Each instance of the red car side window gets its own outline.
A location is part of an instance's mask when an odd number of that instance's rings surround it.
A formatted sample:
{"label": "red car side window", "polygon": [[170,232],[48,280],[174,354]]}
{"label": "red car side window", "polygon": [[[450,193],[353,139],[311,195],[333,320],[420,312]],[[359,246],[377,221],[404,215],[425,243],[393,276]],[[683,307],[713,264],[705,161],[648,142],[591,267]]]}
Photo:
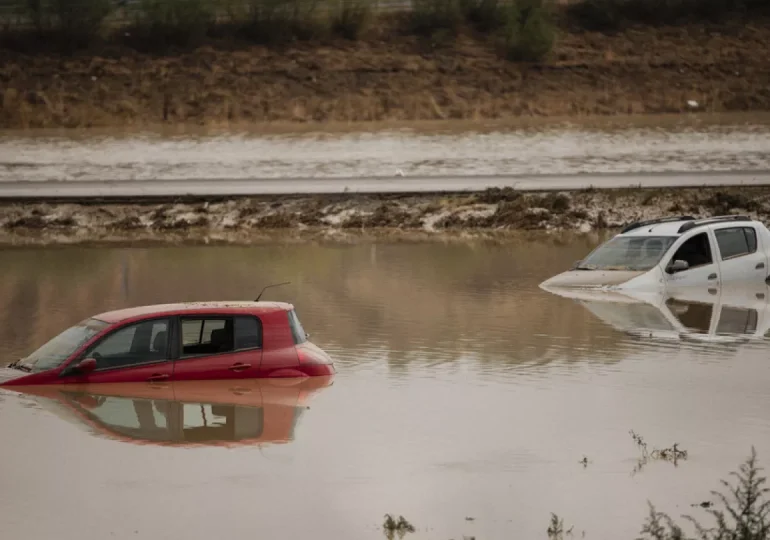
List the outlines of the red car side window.
{"label": "red car side window", "polygon": [[113,369],[158,362],[168,360],[168,335],[169,323],[168,319],[154,319],[131,324],[116,330],[101,340],[83,356],[93,358],[97,361],[96,370]]}

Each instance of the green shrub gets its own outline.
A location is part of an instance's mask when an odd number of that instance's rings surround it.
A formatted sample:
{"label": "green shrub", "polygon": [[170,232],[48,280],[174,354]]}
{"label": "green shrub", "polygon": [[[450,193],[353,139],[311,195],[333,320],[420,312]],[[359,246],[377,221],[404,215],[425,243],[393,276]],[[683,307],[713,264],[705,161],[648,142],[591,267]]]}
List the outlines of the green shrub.
{"label": "green shrub", "polygon": [[510,60],[514,61],[535,62],[543,60],[552,49],[554,45],[556,36],[556,28],[550,11],[544,0],[520,0],[511,6],[508,21],[504,30],[504,38],[505,56]]}
{"label": "green shrub", "polygon": [[135,41],[143,41],[145,46],[153,46],[162,47],[171,45],[184,46],[194,45],[203,41],[215,20],[215,13],[212,4],[207,0],[141,0],[139,14],[132,32]]}
{"label": "green shrub", "polygon": [[496,31],[507,26],[512,12],[510,3],[503,0],[461,0],[461,7],[464,18],[478,30],[484,32]]}
{"label": "green shrub", "polygon": [[[770,491],[765,485],[767,480],[757,462],[755,450],[752,446],[750,457],[740,466],[739,471],[730,474],[736,479],[734,485],[722,480],[722,485],[728,492],[712,492],[724,509],[710,508],[706,511],[713,518],[714,526],[707,528],[690,516],[684,516],[696,529],[698,540],[768,540],[770,536],[770,500],[766,497]],[[686,536],[681,527],[669,516],[650,505],[649,515],[641,530],[641,539],[662,540],[686,540],[691,537]]]}
{"label": "green shrub", "polygon": [[112,9],[112,0],[27,0],[26,9],[35,29],[39,32],[56,34],[72,44],[88,44],[100,35],[104,20],[110,13]]}
{"label": "green shrub", "polygon": [[308,40],[321,37],[328,32],[328,22],[318,11],[318,0],[253,0],[249,7],[249,11],[244,28],[246,37],[259,43],[272,44],[298,40]]}
{"label": "green shrub", "polygon": [[597,31],[608,31],[617,30],[621,28],[625,22],[619,0],[585,0],[575,3],[569,4],[567,8],[567,17],[578,25],[588,30]]}
{"label": "green shrub", "polygon": [[457,32],[463,20],[463,12],[461,4],[461,0],[413,0],[413,8],[411,14],[411,25],[414,32],[425,35],[432,35],[438,32]]}
{"label": "green shrub", "polygon": [[354,40],[358,39],[368,26],[371,20],[373,14],[372,5],[370,0],[339,0],[332,13],[331,28],[332,32],[347,39]]}
{"label": "green shrub", "polygon": [[721,22],[730,17],[740,14],[756,14],[770,12],[770,0],[583,0],[567,6],[567,17],[578,25],[589,30],[602,31],[618,30],[633,24],[656,25],[674,25],[683,23],[704,21]]}

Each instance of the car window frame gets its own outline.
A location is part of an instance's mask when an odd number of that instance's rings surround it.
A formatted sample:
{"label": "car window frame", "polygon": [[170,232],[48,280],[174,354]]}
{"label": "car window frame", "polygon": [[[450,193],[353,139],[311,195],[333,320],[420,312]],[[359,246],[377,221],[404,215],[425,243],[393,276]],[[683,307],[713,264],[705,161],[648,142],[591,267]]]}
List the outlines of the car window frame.
{"label": "car window frame", "polygon": [[[288,325],[295,346],[300,346],[308,341],[308,335],[298,316],[295,309],[293,308],[286,311]],[[302,335],[298,336],[297,331],[302,330]]]}
{"label": "car window frame", "polygon": [[[204,358],[216,357],[224,355],[229,355],[258,350],[262,350],[264,346],[264,324],[259,316],[249,313],[198,313],[194,314],[181,314],[176,316],[178,330],[175,342],[177,349],[177,355],[173,361],[181,361]],[[225,320],[232,319],[233,325],[233,349],[228,351],[224,351],[213,353],[209,353],[186,355],[184,353],[183,336],[182,327],[184,320]],[[235,349],[235,321],[236,317],[252,318],[256,319],[259,329],[259,345],[254,347]]]}
{"label": "car window frame", "polygon": [[692,231],[692,233],[683,235],[679,242],[675,242],[669,249],[670,257],[667,253],[661,260],[669,260],[662,268],[666,268],[676,260],[676,255],[685,243],[701,235],[706,235],[709,247],[711,261],[709,262],[694,266],[689,266],[687,269],[677,272],[677,274],[682,274],[695,269],[701,269],[710,265],[717,264],[717,260],[714,256],[715,249],[719,249],[716,241],[716,237],[713,230],[700,230]]}
{"label": "car window frame", "polygon": [[[724,226],[713,229],[714,238],[720,257],[720,261],[730,261],[739,258],[755,254],[758,250],[758,235],[755,227],[747,225],[740,225],[738,226]],[[721,231],[728,231],[736,229],[743,231],[747,246],[750,248],[749,242],[746,234],[746,230],[752,230],[754,237],[754,246],[753,250],[738,254],[725,257],[723,255],[721,247],[719,244],[719,238],[718,233]]]}
{"label": "car window frame", "polygon": [[174,361],[176,352],[174,345],[175,342],[173,338],[176,331],[174,323],[174,317],[169,315],[159,315],[120,323],[107,329],[90,343],[78,354],[73,358],[61,372],[61,376],[65,376],[72,375],[70,369],[81,361],[89,357],[93,350],[106,340],[124,329],[144,323],[166,320],[168,329],[167,342],[167,355],[166,359],[122,366],[94,369],[92,373],[103,373],[113,371],[161,364]]}

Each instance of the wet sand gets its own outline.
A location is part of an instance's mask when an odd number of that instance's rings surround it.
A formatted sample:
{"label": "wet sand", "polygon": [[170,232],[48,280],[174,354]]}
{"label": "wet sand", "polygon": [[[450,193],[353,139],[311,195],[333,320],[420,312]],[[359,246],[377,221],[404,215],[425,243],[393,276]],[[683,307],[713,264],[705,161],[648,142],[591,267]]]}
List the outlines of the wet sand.
{"label": "wet sand", "polygon": [[24,203],[0,203],[0,243],[11,245],[126,242],[195,243],[200,242],[249,243],[273,231],[288,232],[307,238],[327,238],[342,234],[374,233],[399,236],[439,236],[445,233],[489,234],[510,231],[553,230],[582,232],[612,230],[635,220],[678,214],[705,216],[739,213],[765,220],[770,219],[770,186],[720,188],[584,190],[541,193],[516,191],[509,188],[470,193],[407,195],[374,195],[354,194],[246,197],[163,202],[139,200],[133,202],[119,201]]}

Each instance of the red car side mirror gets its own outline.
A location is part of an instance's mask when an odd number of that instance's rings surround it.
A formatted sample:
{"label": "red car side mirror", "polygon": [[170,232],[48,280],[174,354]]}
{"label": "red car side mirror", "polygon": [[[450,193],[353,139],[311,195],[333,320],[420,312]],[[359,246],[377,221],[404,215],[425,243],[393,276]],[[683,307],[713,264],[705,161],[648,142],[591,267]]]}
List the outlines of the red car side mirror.
{"label": "red car side mirror", "polygon": [[84,374],[92,372],[96,367],[97,363],[94,358],[86,358],[77,364],[75,367],[77,371]]}

